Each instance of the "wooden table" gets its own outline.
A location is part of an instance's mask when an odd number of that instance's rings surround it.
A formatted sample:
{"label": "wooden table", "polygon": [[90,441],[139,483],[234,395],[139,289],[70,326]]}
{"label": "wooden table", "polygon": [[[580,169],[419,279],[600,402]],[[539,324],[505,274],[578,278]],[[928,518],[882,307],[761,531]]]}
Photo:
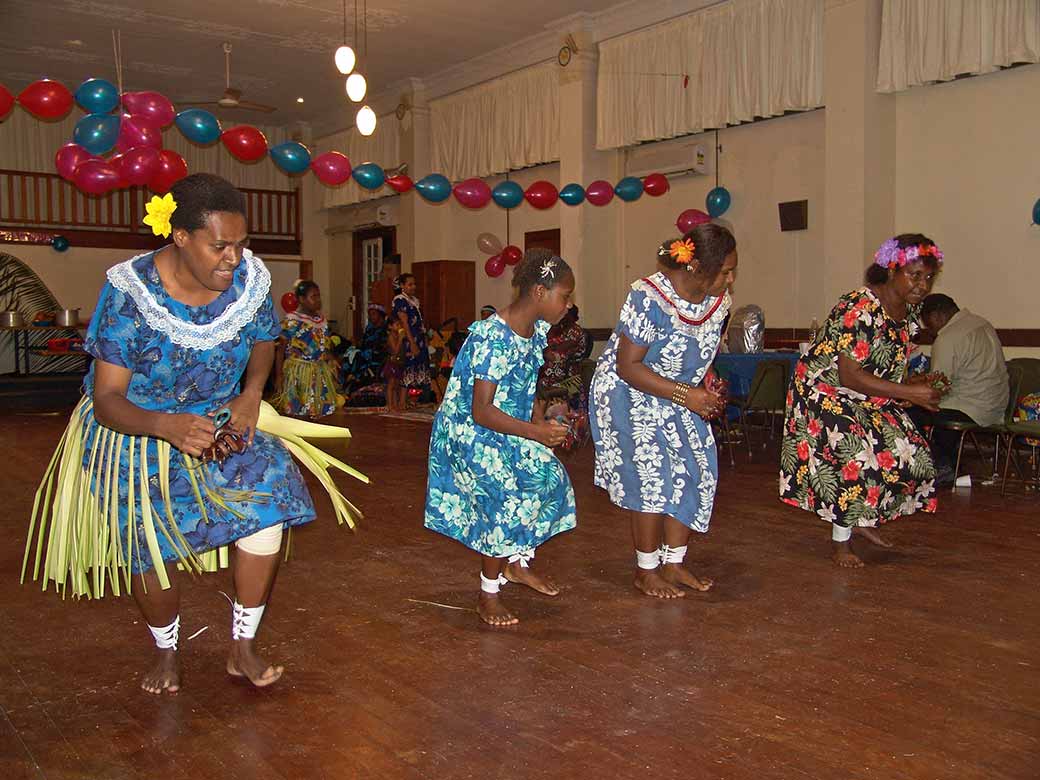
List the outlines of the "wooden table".
{"label": "wooden table", "polygon": [[[75,326],[66,326],[50,325],[44,326],[28,325],[9,327],[0,327],[0,333],[10,333],[12,338],[15,363],[15,375],[28,375],[33,373],[31,369],[31,357],[69,357],[85,359],[89,359],[90,355],[84,352],[71,351],[61,352],[35,348],[30,343],[30,334],[37,332],[52,332],[85,331],[89,325],[82,324]],[[21,368],[24,355],[24,372]]]}

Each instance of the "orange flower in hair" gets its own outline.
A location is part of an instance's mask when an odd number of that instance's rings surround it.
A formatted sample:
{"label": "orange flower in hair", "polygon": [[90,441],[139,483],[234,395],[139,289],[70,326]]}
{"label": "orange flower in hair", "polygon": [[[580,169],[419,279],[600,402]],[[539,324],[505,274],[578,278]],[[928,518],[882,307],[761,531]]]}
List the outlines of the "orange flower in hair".
{"label": "orange flower in hair", "polygon": [[676,240],[672,242],[669,248],[669,255],[675,262],[684,265],[689,265],[692,261],[694,257],[695,245],[691,239],[687,238],[683,240]]}

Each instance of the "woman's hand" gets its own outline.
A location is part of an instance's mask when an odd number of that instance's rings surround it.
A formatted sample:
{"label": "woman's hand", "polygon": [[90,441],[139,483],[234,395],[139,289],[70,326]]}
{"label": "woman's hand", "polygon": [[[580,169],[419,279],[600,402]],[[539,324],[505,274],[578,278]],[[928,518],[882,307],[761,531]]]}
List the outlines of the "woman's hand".
{"label": "woman's hand", "polygon": [[211,418],[188,414],[165,414],[160,424],[161,438],[165,440],[184,453],[196,457],[200,457],[205,449],[213,444],[216,430]]}
{"label": "woman's hand", "polygon": [[942,395],[936,388],[929,384],[922,382],[909,382],[904,384],[904,391],[903,395],[904,399],[914,405],[919,406],[930,411],[935,412],[939,412],[939,404]]}
{"label": "woman's hand", "polygon": [[535,435],[532,437],[537,441],[550,448],[554,448],[562,444],[566,438],[569,432],[568,428],[555,420],[551,419],[543,419],[534,422],[535,428]]}
{"label": "woman's hand", "polygon": [[[247,444],[252,444],[259,415],[260,395],[247,390],[229,402],[224,408],[231,410],[231,417],[229,424],[240,434]],[[213,412],[211,416],[217,413]]]}
{"label": "woman's hand", "polygon": [[725,405],[723,397],[702,387],[693,387],[688,391],[685,401],[686,408],[705,419],[710,419],[718,416],[723,412]]}

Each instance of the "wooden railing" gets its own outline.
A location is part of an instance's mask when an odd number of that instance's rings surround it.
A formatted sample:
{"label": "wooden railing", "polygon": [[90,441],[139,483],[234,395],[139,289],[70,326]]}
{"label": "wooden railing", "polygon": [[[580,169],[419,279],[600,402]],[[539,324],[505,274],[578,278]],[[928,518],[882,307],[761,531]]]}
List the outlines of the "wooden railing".
{"label": "wooden railing", "polygon": [[[19,171],[0,169],[0,226],[25,230],[75,232],[79,236],[82,230],[96,235],[88,243],[94,246],[107,246],[116,233],[150,239],[150,228],[142,224],[146,203],[153,194],[144,187],[133,187],[98,196],[86,195],[56,174]],[[239,188],[246,200],[246,213],[251,239],[260,241],[270,251],[298,255],[300,239],[300,201],[298,190],[268,190]],[[127,242],[121,239],[113,245],[124,246]]]}

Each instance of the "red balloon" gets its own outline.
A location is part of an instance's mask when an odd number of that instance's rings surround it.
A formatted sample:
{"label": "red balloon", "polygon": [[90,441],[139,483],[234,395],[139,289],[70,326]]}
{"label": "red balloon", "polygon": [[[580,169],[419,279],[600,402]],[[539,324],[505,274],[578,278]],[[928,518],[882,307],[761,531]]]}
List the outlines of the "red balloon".
{"label": "red balloon", "polygon": [[224,131],[221,136],[221,140],[232,155],[244,162],[254,162],[260,160],[267,152],[267,142],[265,137],[257,128],[246,125],[239,125]]}
{"label": "red balloon", "polygon": [[690,231],[697,225],[710,222],[712,218],[703,211],[696,209],[689,209],[682,212],[677,219],[676,226],[681,233],[684,234]]}
{"label": "red balloon", "polygon": [[347,156],[337,151],[331,151],[322,154],[312,160],[311,167],[317,177],[322,183],[333,186],[341,185],[351,178],[352,168],[350,161]]}
{"label": "red balloon", "polygon": [[540,180],[532,184],[525,193],[525,197],[529,204],[538,209],[546,209],[552,207],[556,202],[558,198],[558,189],[548,181]]}
{"label": "red balloon", "polygon": [[298,299],[295,293],[290,291],[283,294],[280,300],[281,308],[287,313],[295,311],[298,307]]}
{"label": "red balloon", "polygon": [[124,175],[122,169],[122,164],[124,155],[120,153],[115,153],[104,159],[107,164],[114,168],[119,175],[119,181],[115,189],[124,189],[129,187],[130,183]]}
{"label": "red balloon", "polygon": [[386,178],[385,183],[397,192],[402,193],[406,192],[414,187],[414,181],[406,174],[401,174]]}
{"label": "red balloon", "polygon": [[595,180],[586,189],[586,197],[589,203],[596,206],[603,206],[609,203],[614,197],[614,187],[608,182],[604,180]]}
{"label": "red balloon", "polygon": [[120,183],[120,172],[106,160],[98,159],[91,159],[83,162],[76,169],[74,176],[73,183],[82,191],[92,195],[101,195],[118,188]]}
{"label": "red balloon", "polygon": [[43,79],[32,83],[21,92],[18,97],[18,102],[36,118],[48,120],[55,120],[67,115],[73,104],[73,97],[71,93],[64,85],[59,82],[47,79]]}
{"label": "red balloon", "polygon": [[166,194],[175,183],[186,176],[188,172],[186,163],[182,157],[174,151],[166,149],[161,151],[158,156],[159,160],[158,170],[147,184],[150,189],[157,194],[162,195]]}
{"label": "red balloon", "polygon": [[121,156],[119,167],[122,178],[130,185],[146,185],[160,169],[160,152],[151,147],[145,146],[131,149]]}
{"label": "red balloon", "polygon": [[523,253],[521,249],[514,245],[509,245],[503,248],[501,255],[502,258],[507,265],[514,266],[520,262],[523,257]]}
{"label": "red balloon", "polygon": [[0,120],[3,120],[11,110],[15,102],[14,98],[8,90],[2,85],[0,85]]}
{"label": "red balloon", "polygon": [[474,209],[486,206],[491,199],[491,190],[485,182],[478,178],[471,178],[454,185],[453,192],[457,201],[466,208]]}
{"label": "red balloon", "polygon": [[162,134],[158,125],[148,118],[124,114],[121,119],[120,130],[116,145],[117,151],[123,153],[131,149],[142,147],[150,147],[160,151],[162,147]]}
{"label": "red balloon", "polygon": [[505,262],[501,255],[495,255],[488,258],[485,264],[485,271],[489,277],[497,277],[501,276],[505,269]]}
{"label": "red balloon", "polygon": [[645,178],[643,182],[646,194],[654,197],[658,197],[668,192],[670,187],[669,181],[663,174],[657,173],[652,173]]}
{"label": "red balloon", "polygon": [[173,123],[175,118],[175,111],[171,102],[164,96],[156,92],[149,91],[124,93],[121,97],[125,112],[137,118],[144,118],[161,128],[166,127]]}
{"label": "red balloon", "polygon": [[60,176],[68,181],[73,181],[76,168],[84,162],[90,159],[101,159],[92,155],[79,145],[71,142],[65,144],[60,148],[55,157],[55,167]]}

